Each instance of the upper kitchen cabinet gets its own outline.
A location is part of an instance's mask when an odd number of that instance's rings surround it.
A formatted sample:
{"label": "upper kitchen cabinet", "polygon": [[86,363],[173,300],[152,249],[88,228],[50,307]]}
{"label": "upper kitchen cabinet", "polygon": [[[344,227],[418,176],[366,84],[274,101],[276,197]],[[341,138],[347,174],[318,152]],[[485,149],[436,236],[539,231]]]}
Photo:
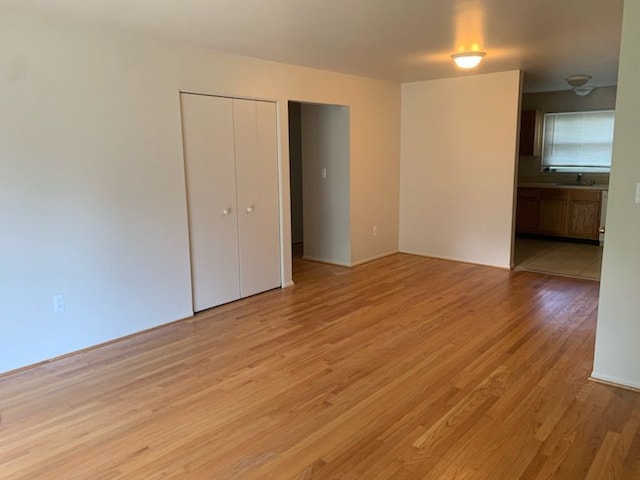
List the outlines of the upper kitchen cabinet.
{"label": "upper kitchen cabinet", "polygon": [[541,156],[543,116],[543,113],[539,110],[524,110],[521,112],[520,127],[519,150],[519,156]]}

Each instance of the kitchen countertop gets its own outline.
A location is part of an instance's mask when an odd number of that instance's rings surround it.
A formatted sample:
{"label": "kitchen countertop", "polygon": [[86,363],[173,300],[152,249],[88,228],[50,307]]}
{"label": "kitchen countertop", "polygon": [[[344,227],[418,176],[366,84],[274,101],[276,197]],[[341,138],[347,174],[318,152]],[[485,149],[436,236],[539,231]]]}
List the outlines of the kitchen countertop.
{"label": "kitchen countertop", "polygon": [[546,183],[539,182],[537,183],[524,183],[518,184],[518,187],[524,187],[547,188],[579,189],[600,190],[604,191],[608,189],[608,185],[604,184],[585,185],[577,184]]}

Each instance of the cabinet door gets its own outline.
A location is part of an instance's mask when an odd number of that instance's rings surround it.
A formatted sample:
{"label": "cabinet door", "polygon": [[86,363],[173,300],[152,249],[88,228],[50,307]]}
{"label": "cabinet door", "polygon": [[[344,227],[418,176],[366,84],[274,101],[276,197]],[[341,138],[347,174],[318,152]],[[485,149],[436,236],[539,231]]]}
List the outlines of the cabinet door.
{"label": "cabinet door", "polygon": [[558,236],[562,236],[566,235],[567,225],[567,193],[565,190],[543,189],[540,195],[540,225],[539,232],[542,234]]}
{"label": "cabinet door", "polygon": [[537,110],[525,110],[521,112],[520,127],[519,150],[519,156],[539,156],[541,153],[543,113]]}
{"label": "cabinet door", "polygon": [[275,103],[233,99],[238,201],[239,248],[241,296],[245,297],[281,286],[280,265],[280,249],[277,147],[276,108]]}
{"label": "cabinet door", "polygon": [[232,99],[190,94],[181,94],[183,138],[187,192],[194,311],[199,311],[240,298],[236,198]]}
{"label": "cabinet door", "polygon": [[576,191],[570,193],[570,198],[568,236],[573,237],[597,240],[599,237],[600,209],[601,210],[600,191]]}
{"label": "cabinet door", "polygon": [[535,188],[525,188],[518,188],[516,215],[516,233],[523,233],[534,234],[538,233],[540,216],[539,203],[539,189]]}

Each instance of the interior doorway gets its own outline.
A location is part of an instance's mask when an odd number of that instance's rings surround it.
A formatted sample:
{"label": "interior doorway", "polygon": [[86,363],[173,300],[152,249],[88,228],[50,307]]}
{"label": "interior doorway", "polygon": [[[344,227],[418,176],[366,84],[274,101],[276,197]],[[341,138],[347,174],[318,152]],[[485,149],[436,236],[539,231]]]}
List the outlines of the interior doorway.
{"label": "interior doorway", "polygon": [[293,102],[288,102],[289,126],[292,253],[294,257],[340,265],[350,265],[350,109],[346,106]]}
{"label": "interior doorway", "polygon": [[292,254],[294,258],[302,258],[304,250],[303,221],[303,202],[302,171],[301,104],[297,102],[289,102],[288,103],[289,135],[290,180],[290,182]]}
{"label": "interior doorway", "polygon": [[[616,87],[607,87],[599,90],[598,96],[579,97],[569,90],[555,92],[523,93],[521,100],[519,149],[516,167],[516,180],[514,221],[515,233],[512,249],[512,268],[519,270],[525,270],[599,280],[601,268],[608,194],[609,173],[604,172],[555,169],[545,164],[544,155],[546,119],[550,118],[552,126],[557,124],[555,115],[564,114],[582,121],[581,116],[574,117],[576,113],[613,110],[615,106]],[[574,126],[576,131],[592,127],[588,124],[579,123],[580,129]],[[557,135],[552,135],[548,138],[562,138]],[[572,139],[573,143],[578,144],[577,139]]]}

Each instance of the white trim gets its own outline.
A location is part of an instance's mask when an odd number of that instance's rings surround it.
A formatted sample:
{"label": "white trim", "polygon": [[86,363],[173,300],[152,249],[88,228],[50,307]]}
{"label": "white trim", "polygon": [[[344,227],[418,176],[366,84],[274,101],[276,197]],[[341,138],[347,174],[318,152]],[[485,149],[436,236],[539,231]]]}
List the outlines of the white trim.
{"label": "white trim", "polygon": [[373,256],[366,259],[360,260],[356,262],[351,263],[351,265],[349,265],[353,267],[357,266],[377,260],[383,258],[400,253],[396,250],[397,251],[392,251]]}
{"label": "white trim", "polygon": [[305,260],[323,263],[339,266],[346,267],[354,267],[396,254],[401,253],[397,251],[392,251],[381,254],[351,263],[339,262],[318,257],[303,255],[302,259]]}
{"label": "white trim", "polygon": [[291,280],[285,283],[281,286],[281,289],[286,289],[295,286],[295,282],[294,284],[293,280]]}
{"label": "white trim", "polygon": [[627,379],[623,379],[612,376],[601,374],[593,371],[590,378],[595,381],[600,381],[607,384],[618,387],[631,389],[635,391],[640,391],[640,382],[635,382]]}
{"label": "white trim", "polygon": [[496,268],[504,270],[511,271],[510,265],[501,265],[491,264],[476,262],[469,260],[464,260],[462,259],[443,256],[439,256],[404,250],[400,250],[398,253],[402,253],[412,255],[428,258],[431,258],[440,260],[451,261],[459,263],[481,266],[488,267]]}
{"label": "white trim", "polygon": [[278,100],[276,106],[278,181],[279,221],[280,249],[280,272],[282,288],[286,288],[293,286],[292,271],[292,265],[291,226],[290,222],[291,210],[291,198],[289,178],[290,174],[289,137],[288,101]]}
{"label": "white trim", "polygon": [[249,100],[261,102],[273,103],[277,104],[279,103],[278,99],[274,98],[259,97],[251,96],[245,96],[233,94],[206,93],[198,91],[185,90],[179,89],[180,93],[195,95],[215,97],[244,100]]}
{"label": "white trim", "polygon": [[302,256],[303,260],[307,260],[312,261],[324,263],[339,266],[345,267],[349,267],[352,265],[347,263],[339,262],[332,260],[316,257],[305,255]]}

